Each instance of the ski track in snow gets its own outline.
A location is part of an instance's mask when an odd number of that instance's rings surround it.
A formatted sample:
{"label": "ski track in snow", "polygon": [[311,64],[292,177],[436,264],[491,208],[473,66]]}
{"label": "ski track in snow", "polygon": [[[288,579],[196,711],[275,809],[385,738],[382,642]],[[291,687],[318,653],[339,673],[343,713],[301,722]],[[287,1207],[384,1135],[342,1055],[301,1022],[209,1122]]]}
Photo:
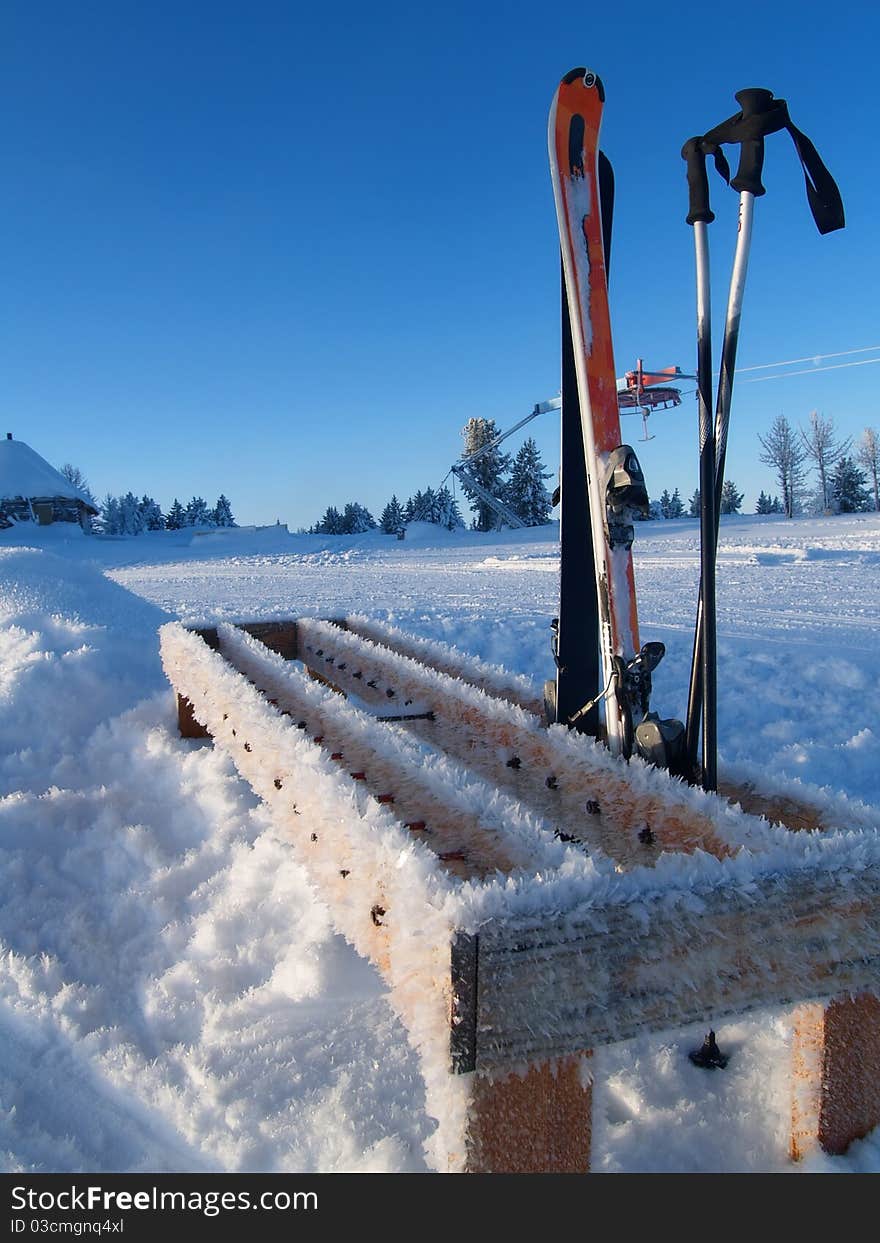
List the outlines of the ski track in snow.
{"label": "ski track in snow", "polygon": [[[0,1163],[9,1171],[129,1170],[422,1170],[424,1137],[430,1132],[418,1067],[376,973],[333,933],[328,913],[248,788],[210,745],[181,741],[158,659],[156,627],[173,615],[191,621],[366,613],[541,680],[552,675],[547,626],[556,608],[556,527],[481,537],[416,527],[402,545],[385,537],[165,536],[126,540],[63,539],[58,531],[15,533],[21,547],[0,545],[0,852],[7,898],[0,912]],[[880,691],[880,517],[733,520],[722,525],[719,558],[720,762],[757,765],[879,804],[880,743],[872,709]],[[703,1039],[700,1030],[654,1034],[597,1052],[593,1163],[597,1170],[783,1170],[788,1120],[788,1015],[776,1011],[718,1027],[719,1042],[733,1057],[724,1075],[696,1071],[685,1054]],[[639,527],[635,561],[642,637],[665,640],[668,653],[655,676],[654,704],[663,715],[684,715],[698,568],[697,524],[682,522]],[[880,1171],[880,1136],[876,1132],[841,1158],[816,1157],[801,1168],[826,1171]]]}

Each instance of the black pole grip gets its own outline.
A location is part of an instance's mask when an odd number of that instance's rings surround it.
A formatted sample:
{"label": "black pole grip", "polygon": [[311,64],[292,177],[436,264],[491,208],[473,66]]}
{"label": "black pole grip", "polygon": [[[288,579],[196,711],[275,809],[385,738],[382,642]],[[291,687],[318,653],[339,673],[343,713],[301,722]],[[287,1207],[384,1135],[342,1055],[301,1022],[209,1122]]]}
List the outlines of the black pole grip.
{"label": "black pole grip", "polygon": [[[741,142],[740,160],[736,175],[731,183],[732,188],[740,192],[745,191],[752,193],[755,197],[763,196],[766,192],[761,180],[764,157],[764,141],[763,136],[752,138],[743,138]],[[745,128],[750,120],[779,108],[779,102],[775,100],[771,91],[763,88],[746,88],[736,93],[735,97],[741,108],[741,125]]]}
{"label": "black pole grip", "polygon": [[697,136],[690,139],[683,146],[681,154],[686,163],[686,172],[689,191],[689,212],[686,218],[688,224],[693,225],[697,222],[710,223],[716,218],[709,205],[709,187],[706,169],[706,158],[701,137]]}
{"label": "black pole grip", "polygon": [[739,104],[742,112],[743,120],[769,111],[778,106],[779,101],[775,100],[773,92],[765,88],[745,88],[735,93],[734,97]]}
{"label": "black pole grip", "polygon": [[764,158],[764,142],[763,138],[743,140],[741,144],[739,165],[735,176],[731,182],[732,188],[739,192],[748,191],[756,197],[763,196],[766,192],[761,180]]}

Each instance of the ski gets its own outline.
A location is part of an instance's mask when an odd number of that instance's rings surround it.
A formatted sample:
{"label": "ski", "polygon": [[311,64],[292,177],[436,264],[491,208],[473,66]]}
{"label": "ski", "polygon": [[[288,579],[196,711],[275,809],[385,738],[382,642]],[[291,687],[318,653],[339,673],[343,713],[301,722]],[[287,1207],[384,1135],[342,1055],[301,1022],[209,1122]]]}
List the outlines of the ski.
{"label": "ski", "polygon": [[549,152],[562,255],[586,473],[599,625],[602,683],[598,692],[567,717],[566,723],[575,727],[604,698],[604,733],[610,751],[627,757],[632,753],[636,725],[648,713],[651,673],[664,652],[662,643],[640,647],[631,549],[634,535],[633,521],[647,512],[648,496],[636,453],[621,441],[616,378],[610,325],[601,196],[599,136],[605,94],[599,76],[582,68],[565,75],[555,95],[549,121]]}
{"label": "ski", "polygon": [[[562,373],[561,442],[559,499],[560,543],[560,579],[559,616],[552,621],[552,648],[556,669],[556,681],[548,683],[546,691],[548,723],[568,723],[580,712],[574,729],[597,737],[600,732],[599,706],[595,700],[601,691],[600,636],[587,481],[570,320],[563,273],[561,297]],[[581,712],[588,702],[593,706]]]}

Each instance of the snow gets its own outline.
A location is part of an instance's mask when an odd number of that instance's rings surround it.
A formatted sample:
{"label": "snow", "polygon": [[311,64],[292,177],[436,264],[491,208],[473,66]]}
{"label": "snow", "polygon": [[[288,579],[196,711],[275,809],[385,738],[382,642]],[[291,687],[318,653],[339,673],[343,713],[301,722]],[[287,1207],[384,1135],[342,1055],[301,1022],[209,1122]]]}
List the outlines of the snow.
{"label": "snow", "polygon": [[[141,1170],[423,1170],[434,1129],[418,1061],[377,973],[333,931],[329,914],[259,801],[218,748],[178,738],[173,701],[159,659],[158,628],[179,617],[187,622],[362,614],[372,621],[433,644],[446,643],[537,684],[552,675],[548,623],[556,608],[556,527],[491,535],[421,529],[400,542],[375,532],[353,537],[290,536],[282,529],[197,541],[186,531],[110,540],[33,526],[0,535],[0,851],[6,899],[0,911],[0,1164],[10,1171]],[[737,518],[723,520],[719,553],[720,758],[722,767],[782,775],[839,810],[857,832],[880,816],[880,734],[872,712],[879,695],[880,517],[851,515],[825,519]],[[771,1011],[718,1025],[718,1041],[732,1059],[726,1072],[699,1072],[685,1056],[705,1035],[702,1029],[654,1033],[596,1051],[593,1162],[596,1170],[786,1170],[790,1013]],[[640,525],[634,554],[642,639],[662,639],[668,654],[655,675],[655,704],[664,716],[684,713],[699,554],[697,523],[684,520]],[[837,1159],[818,1154],[798,1169],[850,1172],[880,1171],[877,1132]]]}

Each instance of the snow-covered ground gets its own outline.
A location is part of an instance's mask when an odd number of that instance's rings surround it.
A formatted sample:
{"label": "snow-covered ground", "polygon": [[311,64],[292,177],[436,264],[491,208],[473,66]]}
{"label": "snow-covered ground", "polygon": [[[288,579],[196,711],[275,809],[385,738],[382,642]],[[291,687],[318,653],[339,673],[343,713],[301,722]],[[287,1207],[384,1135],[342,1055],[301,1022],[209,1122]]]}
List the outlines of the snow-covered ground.
{"label": "snow-covered ground", "polygon": [[[556,608],[556,527],[486,536],[413,527],[406,538],[289,536],[282,531],[87,539],[74,529],[28,527],[0,534],[0,850],[5,895],[0,915],[0,1162],[8,1171],[424,1170],[422,1143],[431,1130],[417,1064],[379,978],[333,931],[328,913],[249,789],[211,746],[178,739],[172,696],[159,666],[157,626],[173,617],[194,620],[367,613],[542,680],[552,674],[547,625]],[[880,737],[874,709],[880,695],[880,517],[861,515],[825,519],[733,518],[722,525],[719,559],[720,763],[768,766],[773,771],[880,807]],[[719,1043],[732,1057],[726,1072],[700,1072],[685,1057],[702,1040],[702,1029],[657,1034],[597,1052],[593,1160],[596,1170],[787,1170],[789,1015],[781,1011],[719,1026]],[[698,565],[698,535],[694,521],[640,526],[635,557],[643,639],[663,639],[669,653],[655,676],[655,705],[663,715],[684,715]],[[878,1132],[840,1158],[817,1156],[800,1168],[844,1172],[880,1169]]]}

